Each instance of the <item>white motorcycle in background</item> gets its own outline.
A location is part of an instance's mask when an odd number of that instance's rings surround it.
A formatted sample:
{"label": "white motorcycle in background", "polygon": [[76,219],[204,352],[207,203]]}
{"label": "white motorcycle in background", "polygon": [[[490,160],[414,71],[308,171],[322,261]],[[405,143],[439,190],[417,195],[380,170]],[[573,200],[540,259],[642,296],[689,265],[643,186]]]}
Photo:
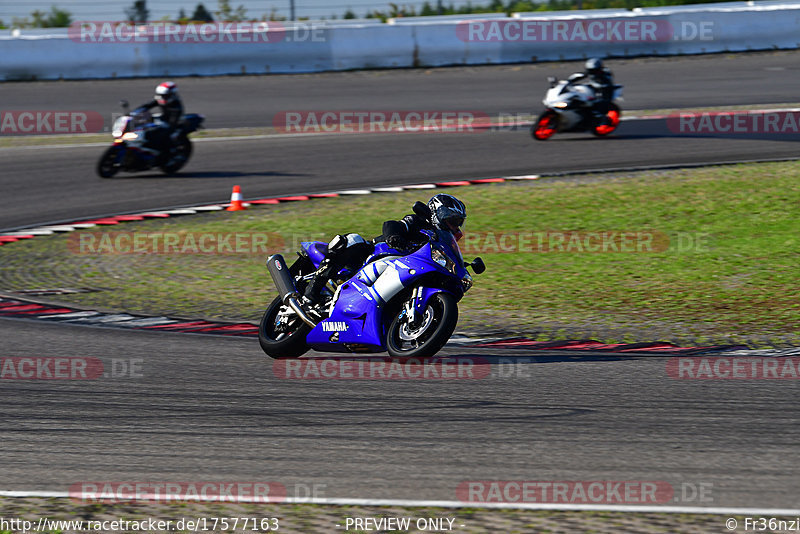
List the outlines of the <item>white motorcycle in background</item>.
{"label": "white motorcycle in background", "polygon": [[545,108],[531,128],[531,135],[538,140],[546,140],[557,132],[578,132],[589,131],[598,136],[605,136],[615,131],[619,124],[621,116],[621,110],[618,104],[622,99],[623,85],[614,85],[613,97],[605,116],[597,116],[592,109],[598,99],[597,90],[589,83],[575,83],[580,79],[586,79],[580,74],[573,74],[566,80],[558,80],[554,77],[547,77],[550,86],[543,101]]}

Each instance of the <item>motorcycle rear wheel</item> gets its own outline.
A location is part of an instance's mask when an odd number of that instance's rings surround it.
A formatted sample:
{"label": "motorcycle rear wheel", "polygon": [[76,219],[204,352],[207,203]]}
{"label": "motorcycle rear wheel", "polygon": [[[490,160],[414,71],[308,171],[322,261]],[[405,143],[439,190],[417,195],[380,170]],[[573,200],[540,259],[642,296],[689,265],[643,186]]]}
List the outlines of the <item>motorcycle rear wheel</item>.
{"label": "motorcycle rear wheel", "polygon": [[[279,312],[284,305],[280,297],[276,297],[265,311],[259,326],[259,342],[262,349],[270,358],[279,359],[297,358],[309,350],[306,339],[312,328],[297,318],[294,330],[288,333],[275,331],[275,323]],[[313,265],[306,256],[300,256],[292,265],[289,270],[295,278],[295,285],[299,292],[305,292],[306,282],[300,280],[302,276],[314,270]]]}
{"label": "motorcycle rear wheel", "polygon": [[121,149],[121,147],[115,146],[111,146],[102,155],[97,165],[97,174],[102,178],[112,178],[121,168],[120,164],[116,162],[118,153]]}
{"label": "motorcycle rear wheel", "polygon": [[458,319],[458,307],[455,299],[451,294],[439,292],[433,295],[430,299],[418,326],[414,326],[409,323],[405,313],[405,307],[401,307],[388,327],[385,340],[387,349],[390,355],[395,358],[404,357],[426,358],[435,355],[447,342],[455,329]]}
{"label": "motorcycle rear wheel", "polygon": [[275,328],[278,314],[284,305],[280,297],[276,297],[266,310],[259,326],[258,336],[260,345],[265,354],[274,359],[281,359],[296,358],[307,352],[310,348],[306,342],[306,338],[312,328],[297,318],[293,329],[289,332],[277,332]]}
{"label": "motorcycle rear wheel", "polygon": [[166,164],[161,166],[161,170],[168,175],[176,174],[188,161],[192,152],[192,145],[190,141],[187,137],[182,137],[176,142],[179,143],[175,146],[173,155]]}
{"label": "motorcycle rear wheel", "polygon": [[611,104],[607,112],[605,117],[607,120],[608,124],[596,125],[592,128],[593,134],[599,137],[607,136],[616,130],[621,120],[621,111],[619,107],[614,104]]}

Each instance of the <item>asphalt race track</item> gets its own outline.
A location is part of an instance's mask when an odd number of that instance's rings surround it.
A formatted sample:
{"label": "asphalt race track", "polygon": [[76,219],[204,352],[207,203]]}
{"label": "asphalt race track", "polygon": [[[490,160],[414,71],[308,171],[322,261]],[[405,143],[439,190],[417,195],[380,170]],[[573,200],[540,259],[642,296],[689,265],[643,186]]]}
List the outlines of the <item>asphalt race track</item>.
{"label": "asphalt race track", "polygon": [[[80,381],[0,380],[4,406],[0,420],[0,490],[67,490],[72,483],[90,480],[269,480],[292,484],[325,484],[324,496],[457,500],[456,487],[468,480],[642,480],[670,482],[676,489],[706,487],[711,501],[682,500],[688,506],[795,507],[800,483],[796,462],[800,433],[794,380],[675,380],[666,375],[667,358],[529,353],[521,349],[445,349],[448,356],[487,358],[491,374],[482,380],[289,380],[278,378],[255,340],[100,329],[0,319],[1,356],[76,356],[137,361],[141,376]],[[592,169],[795,157],[797,138],[722,138],[674,135],[652,120],[625,122],[613,138],[598,140],[588,135],[564,135],[536,144],[525,130],[477,133],[293,136],[197,143],[192,161],[180,177],[129,175],[108,181],[94,177],[94,166],[102,148],[0,149],[0,228],[225,199],[234,183],[242,186],[246,198],[453,179]],[[570,72],[575,64],[524,66],[179,80],[190,109],[207,114],[209,127],[264,126],[275,112],[295,109],[475,109],[493,113],[528,113],[539,108],[546,74]],[[650,109],[795,102],[800,52],[772,53],[611,62],[631,109]],[[4,109],[92,109],[123,96],[149,98],[153,80],[93,82],[43,82],[2,84]]]}
{"label": "asphalt race track", "polygon": [[[296,75],[195,78],[176,79],[188,112],[204,113],[209,128],[217,128],[270,125],[276,113],[293,110],[477,110],[492,114],[539,111],[547,84],[547,76],[565,76],[583,67],[583,62],[568,62],[476,67],[388,70]],[[625,86],[625,108],[630,109],[653,109],[796,102],[800,51],[782,51],[739,54],[612,60],[607,61],[617,81]],[[127,99],[133,107],[150,99],[160,79],[12,82],[3,84],[3,110],[59,109],[96,111],[105,114],[119,111],[119,99]]]}
{"label": "asphalt race track", "polygon": [[253,480],[282,482],[285,486],[325,484],[325,497],[457,500],[456,487],[465,480],[630,480],[665,481],[677,488],[706,488],[709,500],[678,503],[693,506],[794,506],[800,485],[797,477],[798,409],[794,381],[678,380],[667,377],[667,358],[545,355],[522,350],[446,349],[452,357],[485,358],[492,368],[488,377],[474,380],[305,380],[278,378],[255,341],[216,337],[115,331],[73,326],[44,327],[25,321],[0,321],[5,355],[99,357],[110,370],[112,359],[135,362],[138,377],[81,381],[1,381],[4,404],[0,434],[3,450],[2,489],[67,490],[71,484],[84,481],[138,481]]}

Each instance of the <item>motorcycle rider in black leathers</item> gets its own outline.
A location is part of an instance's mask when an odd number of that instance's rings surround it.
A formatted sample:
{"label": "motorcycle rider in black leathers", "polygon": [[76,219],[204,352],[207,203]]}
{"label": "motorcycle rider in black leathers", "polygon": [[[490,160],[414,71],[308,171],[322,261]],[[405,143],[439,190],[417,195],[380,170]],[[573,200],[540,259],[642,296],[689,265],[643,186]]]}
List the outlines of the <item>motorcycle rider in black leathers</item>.
{"label": "motorcycle rider in black leathers", "polygon": [[174,82],[168,81],[160,84],[156,87],[154,99],[140,106],[137,110],[148,110],[156,107],[160,108],[161,115],[156,127],[147,132],[147,146],[166,156],[165,152],[169,149],[173,141],[172,136],[176,132],[184,111],[183,105]]}
{"label": "motorcycle rider in black leathers", "polygon": [[569,78],[570,83],[580,82],[588,78],[588,83],[595,91],[599,98],[591,108],[596,118],[604,118],[608,112],[613,98],[614,90],[614,85],[613,74],[608,68],[604,67],[603,61],[598,58],[593,58],[585,61],[585,72],[572,74]]}
{"label": "motorcycle rider in black leathers", "polygon": [[[427,237],[420,231],[440,229],[453,233],[457,240],[462,236],[461,227],[466,217],[466,205],[453,196],[446,194],[437,194],[429,200],[427,205],[431,215],[428,220],[413,212],[399,220],[390,220],[383,223],[383,234],[373,241],[384,241],[392,248],[403,251],[412,251],[427,242]],[[357,234],[336,235],[329,243],[327,256],[315,273],[314,279],[308,284],[304,296],[312,302],[317,301],[323,288],[331,276],[346,267],[352,270],[357,270],[374,250],[374,245],[369,243]]]}

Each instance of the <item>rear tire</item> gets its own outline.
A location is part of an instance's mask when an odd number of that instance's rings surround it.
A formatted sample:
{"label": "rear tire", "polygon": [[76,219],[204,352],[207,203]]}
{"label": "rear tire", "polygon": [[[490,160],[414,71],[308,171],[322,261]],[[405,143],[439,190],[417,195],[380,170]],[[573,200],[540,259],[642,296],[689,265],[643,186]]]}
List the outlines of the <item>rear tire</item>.
{"label": "rear tire", "polygon": [[599,137],[607,136],[616,130],[620,122],[621,116],[621,111],[619,107],[611,103],[605,117],[608,124],[600,125],[595,125],[592,129],[593,134]]}
{"label": "rear tire", "polygon": [[102,178],[111,178],[120,170],[121,166],[117,161],[118,157],[118,153],[123,149],[117,146],[112,146],[105,151],[101,157],[97,165],[97,174]]}
{"label": "rear tire", "polygon": [[297,317],[297,323],[290,332],[276,332],[275,325],[278,313],[284,305],[280,297],[276,297],[266,310],[259,326],[259,342],[262,349],[267,355],[274,359],[281,359],[296,358],[304,354],[310,349],[306,342],[306,338],[311,330],[310,326],[304,323]]}
{"label": "rear tire", "polygon": [[405,309],[402,305],[387,329],[385,341],[390,356],[395,358],[406,357],[426,358],[435,355],[442,348],[452,335],[458,320],[458,309],[456,300],[451,294],[439,292],[433,295],[428,302],[421,326],[415,329],[409,324],[405,316]]}
{"label": "rear tire", "polygon": [[556,113],[548,109],[543,112],[532,126],[531,129],[531,134],[534,139],[539,140],[546,140],[553,136],[556,133],[558,124],[558,117]]}
{"label": "rear tire", "polygon": [[[266,310],[259,326],[259,342],[262,349],[267,355],[275,359],[297,358],[309,350],[306,340],[307,335],[311,331],[311,327],[304,323],[298,317],[296,329],[278,340],[278,334],[274,328],[277,315],[283,305],[280,297],[276,297]],[[299,279],[304,275],[314,271],[313,265],[307,256],[301,256],[290,266],[289,271],[295,278],[295,285],[299,292],[305,292],[306,283]]]}
{"label": "rear tire", "polygon": [[192,145],[188,137],[182,136],[178,141],[173,153],[167,164],[161,166],[161,170],[167,175],[171,175],[175,174],[187,164],[192,152]]}

